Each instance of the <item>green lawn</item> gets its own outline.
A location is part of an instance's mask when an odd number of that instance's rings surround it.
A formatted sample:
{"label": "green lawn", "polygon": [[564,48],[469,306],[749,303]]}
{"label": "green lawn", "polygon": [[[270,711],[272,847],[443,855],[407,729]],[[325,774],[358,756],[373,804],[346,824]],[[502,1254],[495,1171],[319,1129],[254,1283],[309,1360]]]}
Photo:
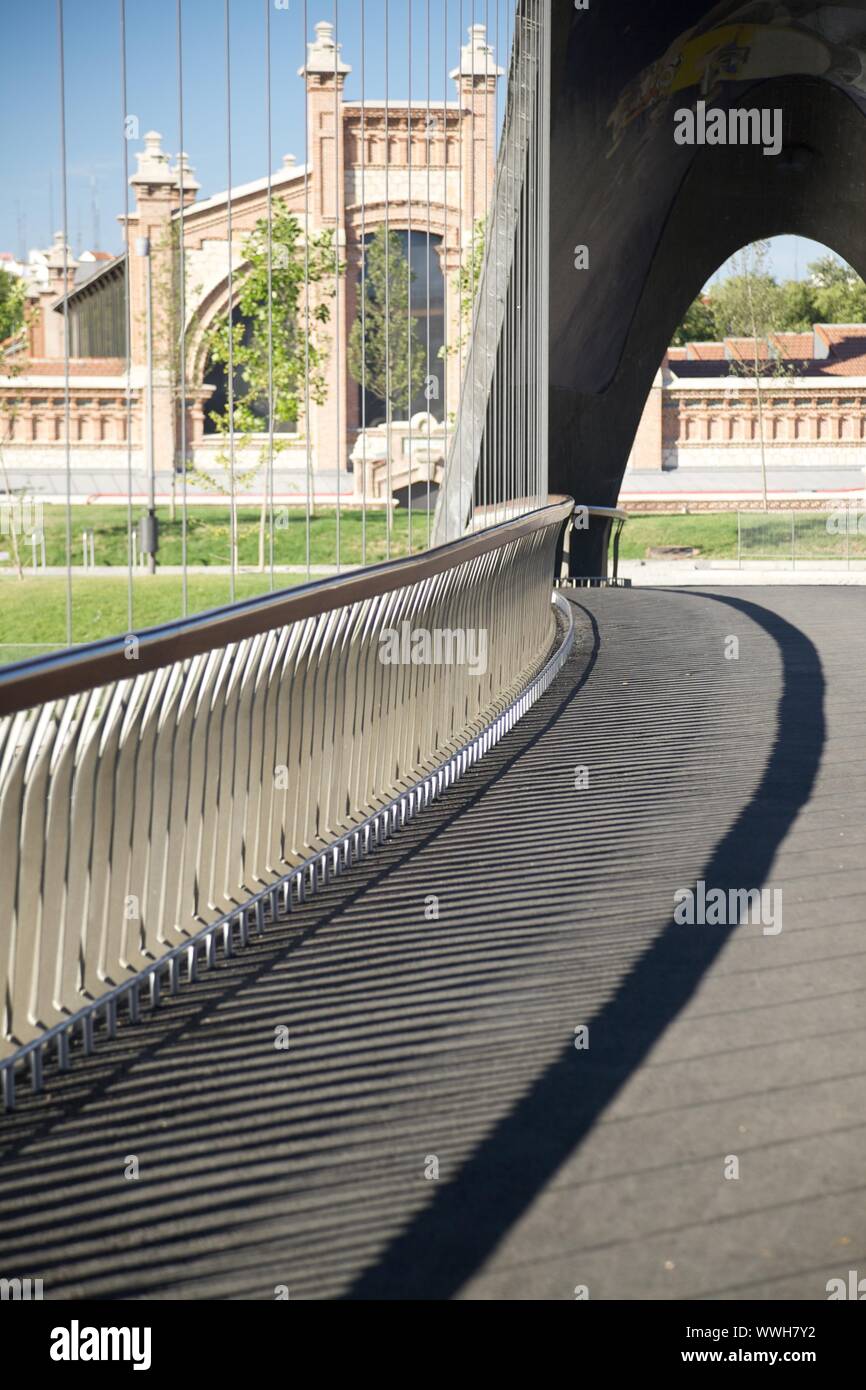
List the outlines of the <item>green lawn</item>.
{"label": "green lawn", "polygon": [[[737,520],[735,512],[685,515],[630,516],[622,535],[620,553],[624,560],[646,559],[648,548],[663,545],[694,545],[708,559],[731,559],[737,556]],[[95,532],[95,563],[125,568],[127,564],[127,513],[125,507],[90,506],[72,508],[72,562],[82,564],[82,533],[85,528]],[[187,558],[190,566],[229,565],[229,521],[227,508],[200,506],[188,509]],[[386,519],[384,511],[369,512],[366,521],[366,551],[363,542],[363,523],[361,510],[343,510],[340,519],[339,553],[342,565],[373,563],[387,558]],[[791,547],[790,519],[786,514],[742,513],[744,543],[749,549],[789,555]],[[303,565],[307,562],[306,519],[304,509],[278,509],[274,529],[274,564]],[[334,508],[314,512],[310,536],[310,560],[315,566],[337,562],[337,516]],[[797,546],[827,556],[840,551],[841,537],[827,532],[826,513],[796,514]],[[43,523],[48,566],[66,566],[66,520],[64,507],[45,506]],[[257,508],[238,508],[238,565],[244,569],[258,566],[259,513]],[[167,508],[159,508],[161,565],[182,564],[182,523],[179,513],[172,522]],[[400,509],[393,514],[391,554],[394,558],[408,552],[408,512]],[[427,515],[416,510],[412,516],[413,550],[423,549],[427,542]],[[0,548],[11,556],[0,564],[0,574],[13,570],[9,539],[0,536]],[[851,537],[851,553],[866,554],[866,534]],[[31,546],[25,539],[21,550],[27,567],[31,566]],[[264,561],[269,562],[268,537]]]}
{"label": "green lawn", "polygon": [[[95,532],[94,555],[95,564],[126,567],[128,560],[127,539],[128,519],[126,506],[75,506],[72,510],[72,564],[83,564],[82,535],[85,529]],[[228,565],[230,561],[228,502],[223,506],[201,506],[188,508],[187,537],[187,561],[191,566]],[[306,564],[306,514],[304,508],[276,508],[274,526],[274,564]],[[313,514],[310,537],[310,559],[313,564],[335,563],[337,554],[337,509],[319,509]],[[48,566],[66,566],[66,509],[62,506],[44,505],[42,522]],[[237,512],[238,542],[238,564],[244,568],[258,565],[260,509],[240,506]],[[362,511],[346,509],[340,515],[339,560],[344,565],[361,564],[364,552]],[[173,522],[167,507],[156,508],[160,529],[158,562],[169,566],[182,564],[182,520],[179,507]],[[386,558],[387,543],[385,511],[368,511],[366,522],[366,563],[373,563]],[[408,510],[398,510],[393,513],[391,549],[392,558],[406,553],[408,546]],[[427,514],[413,509],[412,520],[413,549],[425,548],[427,541]],[[11,544],[2,536],[0,547],[11,559],[0,562],[0,571],[13,568]],[[22,543],[22,557],[27,567],[32,565],[32,546],[25,537]],[[269,564],[269,532],[266,524],[265,563]],[[134,527],[143,509],[138,505],[132,509]]]}
{"label": "green lawn", "polygon": [[[84,642],[128,631],[124,508],[91,508],[75,513],[79,536],[84,516],[100,535],[96,559],[118,565],[118,576],[73,576],[73,641]],[[0,662],[17,660],[43,649],[65,645],[66,582],[62,576],[16,578],[7,562],[0,582]],[[694,546],[707,559],[737,559],[737,514],[733,513],[629,517],[622,535],[620,553],[622,560],[646,559],[648,548],[663,545]],[[133,582],[133,629],[145,628],[181,616],[181,577],[141,574]],[[788,563],[791,553],[791,516],[756,512],[742,515],[743,557],[774,557]],[[191,565],[227,563],[228,522],[211,509],[200,508],[191,515],[189,557]],[[828,528],[826,513],[799,513],[794,516],[800,558],[843,557],[845,537]],[[188,581],[190,613],[229,603],[229,575],[191,573]],[[276,563],[301,564],[305,562],[304,516],[291,514],[287,528],[277,530]],[[314,564],[334,563],[336,519],[333,511],[315,515],[311,559]],[[341,558],[347,564],[360,561],[361,513],[349,512],[341,516]],[[254,564],[258,513],[246,508],[240,512],[241,563]],[[369,514],[367,562],[385,558],[385,515]],[[48,512],[49,562],[62,564],[63,514]],[[237,599],[269,591],[268,574],[249,573],[236,576]],[[180,563],[179,524],[166,521],[160,557],[168,563]],[[408,514],[395,514],[392,556],[406,552]],[[426,540],[426,517],[413,512],[414,548],[423,548]],[[850,539],[850,555],[866,558],[866,534],[854,533]],[[304,581],[305,575],[276,574],[275,587],[284,588]]]}
{"label": "green lawn", "polygon": [[620,558],[624,560],[646,559],[648,548],[665,545],[688,546],[697,547],[704,558],[737,558],[737,519],[735,513],[710,514],[639,516],[629,516],[622,533],[620,543]]}
{"label": "green lawn", "polygon": [[[737,513],[731,512],[683,515],[630,516],[624,527],[620,544],[620,557],[624,560],[646,559],[649,548],[666,545],[696,547],[704,559],[737,559]],[[791,513],[754,511],[740,513],[742,558],[791,560],[792,534]],[[804,512],[793,513],[794,542],[798,559],[845,559],[844,513]],[[849,537],[848,552],[851,557],[866,558],[866,530],[855,529]],[[838,522],[841,516],[841,535]]]}
{"label": "green lawn", "polygon": [[[66,642],[66,579],[51,576],[19,580],[7,577],[0,582],[0,661],[14,661]],[[73,577],[73,642],[81,643],[128,631],[127,592],[126,576]],[[133,629],[151,627],[182,615],[181,576],[137,576],[133,582]],[[189,612],[197,612],[229,602],[229,575],[192,575],[188,576]],[[238,575],[235,592],[238,599],[269,591],[268,575]],[[304,576],[277,576],[277,589],[304,582]]]}

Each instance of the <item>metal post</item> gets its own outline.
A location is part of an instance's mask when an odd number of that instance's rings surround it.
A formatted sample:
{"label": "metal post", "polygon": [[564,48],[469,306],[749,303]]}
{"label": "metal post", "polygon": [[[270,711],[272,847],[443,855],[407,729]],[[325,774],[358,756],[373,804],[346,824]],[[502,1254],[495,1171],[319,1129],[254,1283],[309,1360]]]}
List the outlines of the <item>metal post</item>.
{"label": "metal post", "polygon": [[138,255],[146,258],[146,389],[145,452],[148,494],[148,519],[147,534],[152,540],[153,548],[148,551],[147,566],[149,573],[154,574],[156,570],[155,484],[154,465],[153,367],[152,301],[152,258],[149,238],[143,237],[137,239],[136,247]]}
{"label": "metal post", "polygon": [[850,538],[851,516],[851,504],[849,499],[846,509],[845,551],[846,569],[850,570]]}
{"label": "metal post", "polygon": [[154,548],[148,553],[148,571],[152,574],[156,572],[155,534],[155,486],[154,463],[154,414],[153,391],[153,337],[152,260],[148,242],[146,323],[147,343],[147,457],[146,461],[148,488],[148,514],[151,524],[151,533]]}
{"label": "metal post", "polygon": [[[539,327],[540,351],[540,423],[538,444],[541,452],[538,486],[540,497],[546,497],[548,490],[549,343],[549,308],[550,282],[549,259],[550,199],[550,99],[552,0],[542,0],[541,15],[541,69],[539,92],[541,126],[540,209],[540,304]],[[614,578],[617,572],[619,532],[617,532],[614,566]]]}

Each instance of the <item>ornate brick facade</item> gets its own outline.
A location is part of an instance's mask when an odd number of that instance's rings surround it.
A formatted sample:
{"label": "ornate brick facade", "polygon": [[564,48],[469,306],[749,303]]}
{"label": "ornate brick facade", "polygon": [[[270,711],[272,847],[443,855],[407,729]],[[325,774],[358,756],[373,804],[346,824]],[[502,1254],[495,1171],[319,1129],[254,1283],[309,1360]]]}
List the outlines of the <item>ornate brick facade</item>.
{"label": "ornate brick facade", "polygon": [[760,379],[760,400],[754,381],[746,374],[750,344],[736,339],[670,349],[654,382],[633,447],[630,464],[634,471],[669,470],[683,467],[756,466],[760,461],[761,435],[759,409],[763,415],[763,443],[773,467],[827,467],[853,458],[866,442],[866,325],[816,325],[811,333],[777,335],[758,353],[768,364]]}
{"label": "ornate brick facade", "polygon": [[[317,495],[332,498],[351,494],[350,462],[360,423],[360,390],[347,371],[349,332],[356,313],[363,240],[386,221],[391,230],[431,237],[444,279],[444,333],[452,344],[460,333],[456,272],[469,253],[475,222],[485,215],[492,189],[496,142],[496,89],[500,73],[482,25],[473,25],[452,75],[458,99],[442,103],[345,100],[345,85],[352,68],[343,60],[329,23],[321,22],[298,74],[306,84],[309,151],[304,166],[288,155],[270,180],[270,190],[311,234],[333,227],[346,269],[331,307],[333,332],[327,366],[328,401],[312,409],[275,461],[275,491],[288,497],[304,493],[308,451],[317,477]],[[125,491],[130,452],[126,422],[130,415],[134,494],[144,493],[148,418],[152,416],[157,493],[165,494],[175,483],[182,449],[177,392],[162,348],[171,332],[160,286],[176,281],[181,228],[186,272],[186,434],[188,457],[212,470],[217,441],[206,437],[208,328],[229,306],[229,262],[236,301],[245,239],[268,210],[267,177],[204,200],[184,155],[173,166],[156,132],[147,133],[131,181],[135,204],[124,224],[130,300],[130,371],[127,385],[125,358],[69,360],[70,422],[69,447],[75,493],[111,495]],[[50,255],[48,282],[31,295],[27,341],[7,357],[15,375],[0,378],[0,405],[5,404],[5,464],[11,484],[61,496],[65,491],[64,296],[67,314],[77,314],[83,295],[107,287],[110,268],[102,264],[88,283],[76,282],[76,264],[60,234]],[[457,405],[460,365],[457,353],[444,359],[443,400],[430,406],[441,422]],[[154,285],[152,407],[147,402],[147,265]]]}

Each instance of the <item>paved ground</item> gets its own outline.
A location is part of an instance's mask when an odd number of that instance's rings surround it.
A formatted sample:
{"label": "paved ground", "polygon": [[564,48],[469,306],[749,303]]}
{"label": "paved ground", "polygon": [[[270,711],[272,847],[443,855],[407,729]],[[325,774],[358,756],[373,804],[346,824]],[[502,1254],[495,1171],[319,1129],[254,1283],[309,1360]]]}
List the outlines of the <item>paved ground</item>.
{"label": "paved ground", "polygon": [[[49,1097],[0,1122],[0,1275],[43,1277],[47,1296],[272,1298],[281,1284],[295,1297],[571,1299],[580,1284],[595,1298],[824,1298],[828,1278],[866,1269],[866,988],[863,693],[866,664],[866,600],[860,589],[775,588],[725,592],[619,590],[576,595],[581,649],[542,702],[482,766],[376,857],[292,920],[59,1081]],[[708,887],[781,889],[782,932],[766,935],[760,925],[680,925],[672,920],[673,893],[703,878]],[[289,1051],[273,1047],[277,1025],[290,1028]],[[573,1047],[578,1026],[589,1025],[589,1051]],[[589,786],[575,789],[577,767],[588,768]]]}
{"label": "paved ground", "polygon": [[[624,476],[621,493],[623,498],[646,494],[679,496],[687,499],[706,494],[762,494],[762,479],[760,466],[705,464],[701,466],[685,464],[673,469],[627,471]],[[864,487],[864,470],[861,463],[822,465],[804,465],[780,467],[771,462],[767,470],[767,484],[771,493],[815,493],[819,496],[840,491],[862,491]]]}
{"label": "paved ground", "polygon": [[772,562],[746,562],[740,569],[735,561],[681,560],[677,561],[620,561],[618,575],[634,584],[662,587],[698,586],[702,588],[730,587],[813,586],[849,586],[866,585],[866,565],[830,568],[821,566],[820,562],[799,561],[795,570]]}

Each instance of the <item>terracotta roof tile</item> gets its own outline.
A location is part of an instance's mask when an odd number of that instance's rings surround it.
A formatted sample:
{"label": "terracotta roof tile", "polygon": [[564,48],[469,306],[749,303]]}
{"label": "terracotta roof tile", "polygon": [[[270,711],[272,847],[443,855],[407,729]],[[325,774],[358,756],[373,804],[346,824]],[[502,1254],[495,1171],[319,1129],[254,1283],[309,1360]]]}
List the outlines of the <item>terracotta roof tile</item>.
{"label": "terracotta roof tile", "polygon": [[772,335],[774,344],[778,347],[784,357],[803,359],[810,359],[813,355],[814,342],[812,330],[804,332],[788,332],[776,333]]}
{"label": "terracotta roof tile", "polygon": [[831,357],[814,364],[808,375],[823,375],[847,377],[860,376],[866,376],[866,352],[862,350],[858,352],[853,352],[840,358],[834,353]]}
{"label": "terracotta roof tile", "polygon": [[[755,352],[755,344],[753,339],[745,337],[731,337],[725,339],[724,345],[731,357],[741,361],[754,360]],[[767,359],[769,355],[769,349],[766,341],[759,340],[757,346],[757,355],[759,360]]]}
{"label": "terracotta roof tile", "polygon": [[720,342],[705,342],[693,343],[687,344],[687,356],[690,361],[708,361],[725,360],[725,344]]}
{"label": "terracotta roof tile", "polygon": [[823,339],[829,346],[829,356],[819,360],[819,374],[835,376],[853,376],[866,375],[866,324],[858,325],[815,325],[816,332],[820,332]]}

